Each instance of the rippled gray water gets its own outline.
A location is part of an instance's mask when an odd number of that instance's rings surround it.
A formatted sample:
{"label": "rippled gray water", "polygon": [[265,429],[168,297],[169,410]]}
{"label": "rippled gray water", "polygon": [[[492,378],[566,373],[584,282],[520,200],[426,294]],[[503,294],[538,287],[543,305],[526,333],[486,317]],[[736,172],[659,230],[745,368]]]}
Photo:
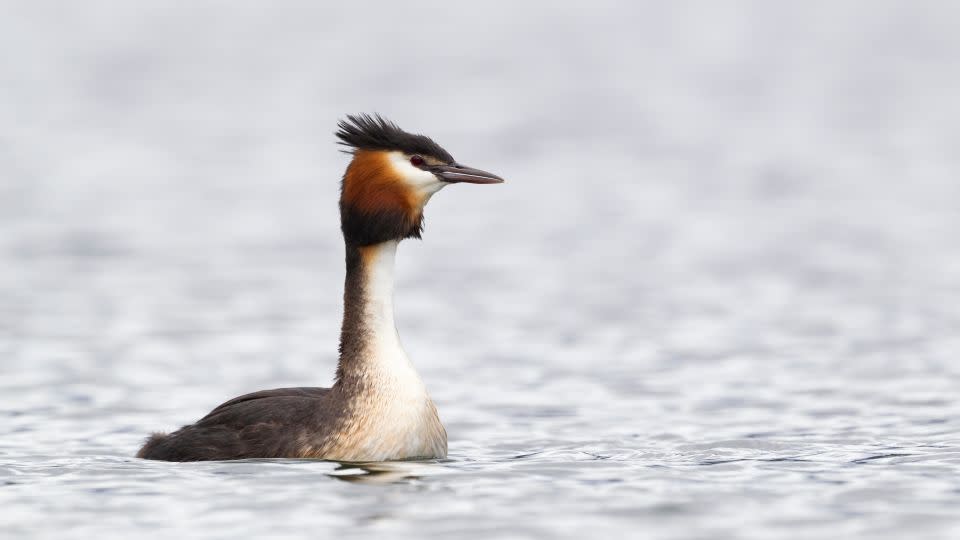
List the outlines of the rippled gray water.
{"label": "rippled gray water", "polygon": [[[400,4],[355,8],[283,3],[75,3],[55,6],[23,2],[2,8],[0,76],[0,529],[4,538],[347,537],[960,538],[960,62],[959,12],[948,3],[776,4],[618,5],[591,1],[590,7]],[[436,401],[451,437],[449,461],[349,466],[307,460],[169,464],[131,458],[146,433],[191,422],[225,399],[260,388],[330,384],[334,368],[343,271],[336,212],[337,182],[347,158],[335,152],[331,132],[339,115],[374,109],[436,138],[464,162],[504,174],[507,185],[450,187],[431,201],[424,242],[401,245],[396,313],[404,342]]]}

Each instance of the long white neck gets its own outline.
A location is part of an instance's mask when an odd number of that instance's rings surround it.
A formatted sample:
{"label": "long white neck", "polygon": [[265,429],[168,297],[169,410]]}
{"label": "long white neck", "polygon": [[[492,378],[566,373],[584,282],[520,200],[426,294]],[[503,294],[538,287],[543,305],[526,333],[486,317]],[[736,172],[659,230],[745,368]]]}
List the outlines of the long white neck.
{"label": "long white neck", "polygon": [[394,286],[394,263],[398,241],[390,241],[363,247],[347,246],[347,274],[344,298],[344,316],[340,348],[341,352],[337,375],[338,380],[352,377],[369,381],[372,374],[386,375],[403,373],[407,377],[413,369],[401,344],[394,320],[393,292]]}
{"label": "long white neck", "polygon": [[394,269],[398,241],[389,241],[370,248],[364,262],[365,269],[364,302],[363,311],[370,340],[369,347],[382,355],[398,352],[405,356],[395,324],[393,299],[394,287]]}

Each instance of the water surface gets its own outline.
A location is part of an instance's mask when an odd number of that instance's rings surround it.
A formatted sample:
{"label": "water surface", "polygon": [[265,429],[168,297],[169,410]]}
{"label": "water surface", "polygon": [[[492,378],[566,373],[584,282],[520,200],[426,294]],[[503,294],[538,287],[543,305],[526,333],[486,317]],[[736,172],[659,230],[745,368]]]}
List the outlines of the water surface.
{"label": "water surface", "polygon": [[[958,12],[948,4],[793,5],[767,2],[669,7],[592,2],[590,7],[396,4],[371,8],[289,3],[264,5],[95,2],[54,7],[25,1],[0,18],[5,55],[0,74],[0,527],[9,538],[439,537],[870,538],[960,537],[960,129]],[[503,186],[452,186],[430,201],[424,242],[404,242],[398,255],[397,317],[403,341],[431,391],[450,435],[449,461],[352,466],[302,460],[172,464],[131,458],[147,433],[189,423],[229,397],[262,388],[330,384],[335,366],[343,273],[336,205],[339,176],[348,159],[333,148],[332,128],[342,113],[379,110],[410,129],[430,133],[461,161],[506,176]]]}

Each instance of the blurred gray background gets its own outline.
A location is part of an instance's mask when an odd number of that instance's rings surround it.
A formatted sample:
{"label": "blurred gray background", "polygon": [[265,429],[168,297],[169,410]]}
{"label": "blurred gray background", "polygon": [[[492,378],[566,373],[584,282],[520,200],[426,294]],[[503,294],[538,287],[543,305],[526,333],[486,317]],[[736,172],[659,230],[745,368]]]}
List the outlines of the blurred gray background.
{"label": "blurred gray background", "polygon": [[[960,307],[960,9],[952,2],[393,3],[115,2],[8,2],[0,6],[0,503],[0,525],[22,537],[301,535],[322,531],[338,535],[570,537],[635,532],[670,538],[957,537],[960,496]],[[336,120],[355,112],[379,112],[409,130],[429,134],[461,161],[505,176],[504,186],[453,186],[431,200],[423,242],[404,242],[398,255],[397,325],[451,433],[451,461],[377,473],[321,463],[156,464],[130,458],[146,433],[187,424],[236,394],[274,386],[330,384],[335,366],[344,270],[337,212],[338,182],[349,157],[335,150]],[[370,490],[330,478],[396,481]]]}

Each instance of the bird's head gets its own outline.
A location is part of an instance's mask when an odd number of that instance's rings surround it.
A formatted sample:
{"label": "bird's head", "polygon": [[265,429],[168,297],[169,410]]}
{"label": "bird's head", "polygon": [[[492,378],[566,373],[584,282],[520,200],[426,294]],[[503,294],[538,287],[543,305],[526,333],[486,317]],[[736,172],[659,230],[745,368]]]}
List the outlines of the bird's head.
{"label": "bird's head", "polygon": [[395,124],[377,115],[350,115],[338,123],[337,137],[353,156],[343,178],[340,201],[341,225],[346,242],[362,246],[411,237],[419,238],[422,230],[423,209],[430,197],[448,184],[458,183],[490,184],[503,182],[502,178],[491,173],[461,165],[445,150],[430,138],[423,135],[405,132]]}

